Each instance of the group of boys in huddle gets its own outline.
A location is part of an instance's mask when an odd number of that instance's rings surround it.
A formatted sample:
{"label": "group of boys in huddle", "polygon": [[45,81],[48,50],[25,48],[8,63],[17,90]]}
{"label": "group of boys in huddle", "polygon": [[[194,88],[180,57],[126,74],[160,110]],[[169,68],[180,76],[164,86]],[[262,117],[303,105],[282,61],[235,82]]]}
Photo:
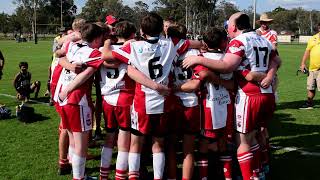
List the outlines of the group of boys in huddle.
{"label": "group of boys in huddle", "polygon": [[[89,132],[92,128],[94,108],[91,93],[95,73],[95,80],[99,82],[102,101],[102,110],[107,134],[101,153],[100,180],[109,179],[113,148],[117,143],[117,153],[115,176],[117,180],[125,179],[134,180],[140,179],[140,166],[141,156],[146,145],[146,136],[152,136],[151,148],[152,152],[154,180],[166,179],[171,180],[176,179],[177,164],[176,159],[178,137],[182,137],[183,151],[182,180],[198,179],[203,180],[208,179],[208,154],[217,154],[222,164],[225,179],[232,180],[232,155],[228,144],[238,144],[237,157],[244,180],[259,179],[263,172],[263,168],[268,166],[268,142],[267,123],[272,116],[275,106],[272,82],[280,62],[279,58],[272,48],[272,44],[252,30],[247,14],[237,13],[230,17],[227,29],[209,28],[200,41],[186,39],[186,28],[180,24],[171,24],[164,32],[163,20],[157,13],[149,13],[140,20],[140,32],[143,39],[135,40],[136,27],[128,21],[120,21],[111,29],[102,23],[87,23],[82,20],[76,19],[73,25],[73,31],[60,39],[61,48],[55,51],[56,57],[53,62],[50,88],[57,112],[61,116],[59,143],[59,164],[60,172],[67,171],[72,166],[73,180],[85,179],[85,166],[88,146]],[[197,177],[194,177],[194,168],[197,172]]]}

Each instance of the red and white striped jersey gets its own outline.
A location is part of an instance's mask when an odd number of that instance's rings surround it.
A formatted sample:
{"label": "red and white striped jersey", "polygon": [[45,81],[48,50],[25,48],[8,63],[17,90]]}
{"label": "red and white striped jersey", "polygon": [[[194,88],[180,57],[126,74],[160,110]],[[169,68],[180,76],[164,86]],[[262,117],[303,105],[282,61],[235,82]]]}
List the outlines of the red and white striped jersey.
{"label": "red and white striped jersey", "polygon": [[[65,87],[67,87],[77,75],[73,72],[64,68],[63,68],[56,87],[54,99],[62,106],[68,104],[73,104],[87,106],[92,105],[91,94],[92,84],[94,79],[91,77],[79,87],[68,94],[67,98],[62,102],[58,100],[59,92],[63,91]],[[92,67],[98,69],[103,62],[101,59],[101,52],[96,49],[90,48],[87,43],[76,43],[70,42],[66,49],[67,51],[66,56],[70,63],[76,63],[81,64],[85,67]]]}
{"label": "red and white striped jersey", "polygon": [[[132,42],[120,49],[116,49],[112,52],[114,57],[124,62],[129,63],[155,82],[168,86],[169,82],[169,75],[171,71],[172,63],[178,52],[182,53],[187,50],[189,41],[185,41],[178,49],[176,45],[179,42],[175,43],[172,39],[160,36],[160,38],[144,41],[140,41]],[[134,100],[134,105],[135,109],[146,112],[146,114],[160,114],[166,112],[165,103],[165,97],[161,95],[156,91],[146,87],[136,82],[136,86]],[[130,58],[127,58],[125,54],[130,54]]]}
{"label": "red and white striped jersey", "polygon": [[278,39],[277,38],[277,32],[273,30],[269,29],[266,31],[265,31],[261,28],[259,28],[260,32],[261,32],[261,36],[266,38],[268,40],[273,44],[277,44]]}
{"label": "red and white striped jersey", "polygon": [[[59,63],[59,58],[55,58],[55,62],[54,60],[53,62],[50,68],[51,68],[51,72],[50,87],[51,96],[53,97],[55,96],[55,92],[57,84],[59,80],[61,73],[63,69],[63,68]],[[53,98],[54,101],[57,102],[56,99]]]}
{"label": "red and white striped jersey", "polygon": [[[204,104],[206,108],[210,109],[211,114],[212,126],[213,129],[219,129],[225,127],[226,125],[227,118],[228,114],[228,110],[227,105],[231,103],[231,100],[229,92],[224,86],[217,84],[216,84],[209,82],[205,82],[206,91],[204,92],[205,98],[205,104]],[[224,56],[224,53],[220,52],[208,52],[201,54],[205,57],[212,60],[222,60]],[[229,73],[227,74],[219,74],[220,78],[227,80],[229,80],[233,77],[233,73]]]}
{"label": "red and white striped jersey", "polygon": [[247,32],[242,34],[231,40],[227,49],[227,53],[230,53],[241,57],[242,60],[238,68],[236,77],[238,82],[238,93],[244,93],[247,95],[251,95],[265,93],[272,93],[272,87],[265,89],[261,87],[255,82],[247,82],[243,76],[245,76],[244,72],[249,73],[250,71],[267,73],[269,65],[270,58],[276,55],[272,48],[272,44],[266,39],[258,35],[254,32]]}
{"label": "red and white striped jersey", "polygon": [[[135,85],[135,83],[132,79],[131,80],[127,74],[127,66],[129,66],[125,63],[121,63],[119,67],[117,68],[107,68],[103,66],[101,66],[100,70],[101,80],[100,78],[101,93],[102,95],[104,100],[109,104],[115,106],[128,106],[132,105],[133,101]],[[122,47],[123,43],[121,44],[112,45],[112,49],[118,49]],[[129,54],[125,55],[129,58]]]}
{"label": "red and white striped jersey", "polygon": [[[174,59],[173,66],[174,81],[174,85],[179,86],[183,84],[192,79],[193,71],[191,68],[185,69],[181,67],[182,61],[187,57],[191,55],[198,55],[200,54],[199,50],[193,49],[189,49],[188,51]],[[176,91],[175,96],[179,97],[185,107],[193,107],[198,105],[198,97],[196,93],[177,92]]]}
{"label": "red and white striped jersey", "polygon": [[55,57],[54,57],[51,64],[50,69],[51,74],[50,77],[50,84],[52,82],[53,74],[55,69],[59,64],[59,58]]}

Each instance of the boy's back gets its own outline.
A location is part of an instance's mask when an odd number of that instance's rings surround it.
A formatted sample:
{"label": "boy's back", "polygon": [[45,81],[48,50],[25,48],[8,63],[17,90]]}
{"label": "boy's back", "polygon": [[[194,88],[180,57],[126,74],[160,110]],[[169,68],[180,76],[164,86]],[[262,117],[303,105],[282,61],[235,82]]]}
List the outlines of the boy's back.
{"label": "boy's back", "polygon": [[[209,127],[211,127],[214,129],[219,129],[225,127],[228,114],[228,110],[227,105],[231,103],[230,95],[229,92],[223,85],[215,84],[211,82],[206,82],[205,85],[206,85],[205,108],[209,108],[212,110],[210,114],[211,114],[212,121],[209,123]],[[205,57],[214,60],[218,60],[216,59],[222,60],[224,56],[224,52],[209,52],[201,54]],[[232,77],[232,73],[228,73],[230,74],[219,74],[219,75],[221,79],[230,80]]]}
{"label": "boy's back", "polygon": [[[107,68],[103,66],[100,69],[100,79],[101,93],[103,96],[105,101],[109,104],[113,106],[128,106],[132,105],[133,97],[134,93],[135,83],[133,80],[131,80],[127,74],[128,65],[124,63],[121,63],[118,68]],[[112,45],[112,50],[119,49],[123,46],[123,43],[119,44]],[[101,52],[104,48],[100,48]],[[129,57],[129,54],[125,55]]]}
{"label": "boy's back", "polygon": [[[187,69],[183,69],[181,65],[183,60],[187,57],[191,55],[198,55],[200,54],[199,50],[193,49],[189,49],[188,51],[181,55],[177,58],[175,58],[174,63],[173,74],[174,72],[174,85],[178,87],[179,86],[183,84],[192,79],[193,73],[193,69],[189,68]],[[198,105],[198,97],[196,93],[194,92],[189,92],[177,91],[179,92],[175,92],[175,95],[179,97],[181,100],[184,106],[189,107],[193,107]]]}
{"label": "boy's back", "polygon": [[[98,50],[90,48],[86,43],[75,43],[71,42],[67,47],[67,52],[66,56],[70,63],[78,63],[84,66],[88,66],[93,67],[96,69],[100,66],[101,62],[100,58],[101,54]],[[91,95],[92,78],[91,78],[79,87],[73,91],[71,93],[67,98],[61,105],[66,103],[71,104],[87,105],[87,106],[91,104]],[[60,91],[61,91],[78,75],[71,71],[64,68],[61,73],[57,86],[54,98],[56,102]]]}
{"label": "boy's back", "polygon": [[[128,45],[121,49],[115,50],[116,54],[122,54],[124,50],[124,52],[130,53],[130,59],[127,59],[129,62],[131,64],[148,77],[158,83],[165,85],[169,85],[169,76],[171,68],[173,61],[176,56],[176,50],[174,45],[171,39],[161,37],[158,39],[132,42]],[[159,114],[164,112],[164,105],[165,97],[161,95],[156,91],[146,87],[137,83],[134,102],[135,108],[143,110],[145,109],[147,114]]]}

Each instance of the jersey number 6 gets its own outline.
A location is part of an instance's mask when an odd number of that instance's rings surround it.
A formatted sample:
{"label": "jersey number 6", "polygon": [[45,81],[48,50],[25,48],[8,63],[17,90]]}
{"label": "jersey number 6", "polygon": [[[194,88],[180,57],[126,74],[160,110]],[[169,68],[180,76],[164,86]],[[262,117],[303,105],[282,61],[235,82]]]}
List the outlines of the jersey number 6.
{"label": "jersey number 6", "polygon": [[163,73],[163,66],[160,64],[154,64],[160,60],[160,57],[156,57],[154,58],[150,60],[149,60],[148,64],[149,74],[151,79],[155,79],[161,77]]}

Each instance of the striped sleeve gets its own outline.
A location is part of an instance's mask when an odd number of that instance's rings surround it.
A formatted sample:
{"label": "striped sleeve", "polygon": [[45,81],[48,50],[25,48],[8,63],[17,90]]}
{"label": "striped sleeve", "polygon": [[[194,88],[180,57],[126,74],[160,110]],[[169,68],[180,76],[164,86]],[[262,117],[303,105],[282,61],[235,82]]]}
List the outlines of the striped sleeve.
{"label": "striped sleeve", "polygon": [[245,50],[244,44],[240,41],[236,39],[232,40],[229,44],[226,52],[229,53],[242,57],[246,56],[245,55],[245,51],[244,48]]}
{"label": "striped sleeve", "polygon": [[96,69],[98,69],[103,62],[103,60],[101,60],[101,52],[95,49],[95,50],[92,51],[89,57],[89,59],[92,59],[88,61],[86,63],[87,66],[92,67]]}
{"label": "striped sleeve", "polygon": [[197,65],[197,66],[193,68],[193,74],[192,79],[198,79],[202,81],[205,79],[202,79],[199,75],[200,72],[202,71],[206,71],[209,69],[206,67],[201,65]]}
{"label": "striped sleeve", "polygon": [[116,49],[112,50],[112,55],[117,59],[127,64],[129,63],[129,60],[131,51],[131,47],[130,43],[118,49]]}
{"label": "striped sleeve", "polygon": [[176,38],[172,38],[172,41],[174,45],[177,49],[177,53],[180,55],[181,55],[186,52],[189,48],[190,44],[190,41],[188,40],[180,39]]}

